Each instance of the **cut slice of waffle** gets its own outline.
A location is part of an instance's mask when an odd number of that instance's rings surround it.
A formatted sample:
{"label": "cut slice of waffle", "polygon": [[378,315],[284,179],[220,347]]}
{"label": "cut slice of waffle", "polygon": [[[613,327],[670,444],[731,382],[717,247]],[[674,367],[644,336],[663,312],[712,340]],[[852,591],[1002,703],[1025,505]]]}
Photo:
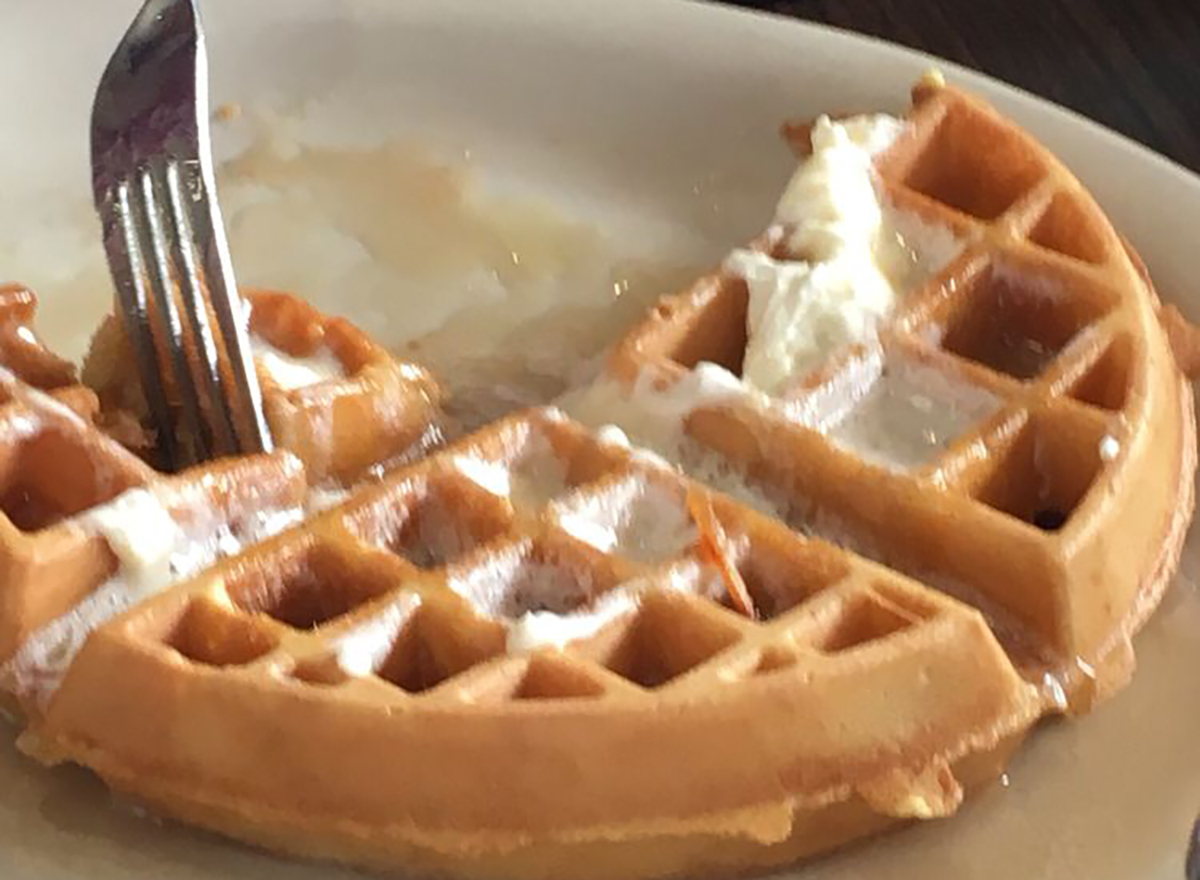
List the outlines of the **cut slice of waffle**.
{"label": "cut slice of waffle", "polygon": [[[1037,691],[1020,678],[977,610],[820,540],[805,537],[623,449],[598,442],[553,411],[534,411],[502,421],[356,494],[353,500],[145,602],[95,632],[25,744],[44,760],[77,760],[157,808],[252,841],[372,865],[478,877],[646,876],[667,873],[704,851],[710,867],[767,862],[829,847],[870,817],[929,817],[954,811],[966,784],[988,775],[1042,708]],[[731,558],[757,608],[757,621],[732,610],[718,570],[705,557],[687,499],[699,495],[720,522]],[[511,649],[514,633],[536,613],[582,618],[603,608],[609,611],[560,648]]]}
{"label": "cut slice of waffle", "polygon": [[[801,376],[770,406],[750,398],[697,408],[687,421],[687,436],[751,479],[785,496],[794,528],[831,539],[985,609],[1028,680],[1045,682],[1048,697],[1080,711],[1127,682],[1134,662],[1129,638],[1154,608],[1175,567],[1192,507],[1195,436],[1191,390],[1177,368],[1157,316],[1158,301],[1099,207],[1066,169],[1032,138],[977,99],[931,80],[917,86],[905,133],[874,162],[883,202],[957,234],[963,250],[948,266],[910,292],[879,332],[880,344],[839,351],[813,373]],[[735,273],[723,269],[664,299],[617,347],[611,368],[623,380],[670,386],[703,360],[739,373],[746,344],[747,286]],[[774,229],[751,246],[788,260],[786,234]],[[963,417],[951,426],[934,418],[954,412]],[[791,136],[806,139],[809,126],[795,126]]]}
{"label": "cut slice of waffle", "polygon": [[[294,508],[303,504],[304,479],[296,461],[280,456],[248,458],[196,470],[165,480],[93,424],[101,416],[96,394],[78,383],[74,366],[47,349],[34,329],[37,300],[33,293],[19,284],[0,285],[0,664],[4,664],[38,632],[78,607],[113,574],[118,561],[101,534],[81,526],[83,516],[129,491],[145,487],[179,521],[189,526],[198,541],[222,529],[233,529],[271,510]],[[42,689],[33,669],[21,681],[9,675],[1,688],[9,698],[29,702]]]}
{"label": "cut slice of waffle", "polygon": [[[0,371],[0,545],[0,664],[11,660],[47,627],[75,610],[119,570],[119,557],[109,538],[89,522],[98,510],[140,489],[147,492],[198,547],[225,532],[231,539],[250,532],[262,518],[303,508],[306,487],[303,471],[296,459],[287,453],[230,460],[189,470],[171,478],[161,477],[83,417],[5,371]],[[39,668],[7,668],[4,689],[30,708],[42,692],[43,679],[64,670],[44,661]],[[163,536],[144,533],[137,539],[151,544]],[[153,529],[162,527],[162,520],[147,524]],[[222,548],[212,547],[212,556],[220,555]]]}
{"label": "cut slice of waffle", "polygon": [[[373,470],[421,453],[442,440],[441,387],[428,371],[415,364],[399,360],[344,318],[330,318],[292,294],[252,289],[243,293],[250,308],[251,336],[267,420],[276,445],[297,455],[304,463],[311,482],[350,485]],[[106,415],[127,414],[145,430],[141,451],[148,455],[154,436],[148,427],[147,409],[120,321],[110,316],[97,333],[83,367],[83,380],[98,392]]]}

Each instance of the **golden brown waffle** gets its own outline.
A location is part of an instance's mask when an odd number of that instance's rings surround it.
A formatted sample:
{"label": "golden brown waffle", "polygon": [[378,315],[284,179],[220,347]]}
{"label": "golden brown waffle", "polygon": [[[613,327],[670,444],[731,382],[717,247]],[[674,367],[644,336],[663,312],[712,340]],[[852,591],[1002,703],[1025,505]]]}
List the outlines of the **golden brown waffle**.
{"label": "golden brown waffle", "polygon": [[[400,361],[345,319],[328,317],[292,294],[252,289],[243,293],[251,309],[250,322],[252,340],[261,340],[285,356],[298,359],[317,358],[338,367],[341,374],[293,388],[271,373],[262,357],[256,358],[266,417],[277,446],[295,453],[304,463],[311,483],[353,483],[371,470],[421,453],[441,439],[441,388],[429,372],[416,364]],[[84,364],[82,379],[99,393],[105,414],[131,413],[135,422],[147,425],[147,410],[120,321],[110,316],[97,333]],[[153,444],[153,434],[147,431],[142,451]]]}
{"label": "golden brown waffle", "polygon": [[[75,367],[46,348],[34,330],[37,299],[31,291],[19,284],[0,285],[0,664],[8,660],[30,635],[73,609],[113,573],[117,560],[102,537],[78,528],[76,516],[105,503],[129,489],[147,486],[181,520],[193,519],[201,512],[210,519],[209,531],[244,520],[259,509],[303,504],[303,475],[295,463],[276,457],[258,457],[198,469],[166,481],[92,424],[99,415],[97,395],[77,383]],[[24,698],[26,688],[10,681],[9,697]]]}
{"label": "golden brown waffle", "polygon": [[[847,350],[790,389],[781,412],[752,401],[699,408],[686,422],[690,439],[786,501],[783,524],[692,482],[642,453],[596,439],[552,410],[517,414],[356,491],[346,503],[165,590],[96,629],[21,742],[43,761],[77,761],[161,812],[277,849],[422,874],[499,878],[633,878],[740,871],[785,863],[903,820],[951,814],[966,790],[993,779],[1028,729],[1046,712],[1084,707],[1122,684],[1131,670],[1130,636],[1153,607],[1174,565],[1190,511],[1195,450],[1190,397],[1157,323],[1155,298],[1090,197],[1044,149],[979,102],[930,84],[917,89],[909,130],[878,162],[880,185],[892,203],[957,231],[966,244],[961,256],[907,299],[882,333],[883,351]],[[880,357],[987,390],[995,406],[926,460],[881,467],[801,422],[858,362]],[[660,304],[614,353],[615,373],[668,386],[701,360],[741,368],[747,294],[741,280],[720,272]],[[290,326],[281,316],[274,344],[300,356],[312,350]],[[755,246],[779,248],[772,233]]]}
{"label": "golden brown waffle", "polygon": [[260,368],[266,417],[277,444],[302,458],[314,483],[330,478],[348,484],[370,470],[408,455],[419,454],[439,440],[441,388],[429,372],[415,363],[400,361],[346,319],[327,317],[304,301],[286,292],[250,291],[250,332],[294,357],[308,357],[325,347],[345,370],[345,378],[292,389],[282,387],[269,371]]}
{"label": "golden brown waffle", "polygon": [[[954,384],[967,383],[995,396],[994,412],[906,470],[876,466],[801,420],[872,354],[859,349],[844,351],[809,376],[800,377],[778,406],[732,405],[699,408],[687,421],[688,436],[789,498],[793,527],[833,537],[860,552],[984,608],[1028,679],[1045,682],[1049,701],[1067,700],[1076,712],[1125,683],[1134,668],[1130,637],[1154,607],[1173,572],[1191,511],[1195,445],[1191,390],[1176,366],[1157,316],[1158,301],[1099,207],[1068,171],[1029,136],[969,95],[928,80],[916,88],[907,130],[876,162],[879,189],[890,204],[957,233],[964,246],[961,256],[909,295],[881,332],[884,368],[915,366]],[[672,384],[699,361],[712,361],[738,373],[746,343],[747,287],[742,279],[723,270],[664,300],[617,346],[612,367],[623,379]],[[786,259],[779,234],[765,236],[752,245]],[[792,136],[807,136],[807,126],[795,126]]]}
{"label": "golden brown waffle", "polygon": [[[676,473],[595,440],[553,411],[535,411],[503,421],[360,493],[351,502],[147,602],[95,632],[27,744],[44,760],[75,760],[168,813],[274,846],[367,864],[480,877],[627,877],[775,861],[826,847],[884,817],[941,816],[957,807],[963,783],[984,777],[1040,710],[1038,695],[1015,672],[978,611],[693,485],[712,508],[762,619],[754,622],[731,610],[713,569],[702,561],[686,503],[689,484]],[[622,593],[631,599],[609,624],[563,650],[508,651],[510,632],[523,612],[601,607]],[[602,550],[576,537],[584,523],[616,522],[616,546]],[[680,533],[658,545],[647,540],[644,527],[677,516]]]}
{"label": "golden brown waffle", "polygon": [[[199,543],[222,532],[231,540],[258,531],[257,519],[294,510],[298,516],[306,504],[306,483],[361,476],[370,467],[383,467],[436,432],[437,386],[424,371],[393,362],[387,353],[345,321],[325,318],[306,304],[286,294],[255,293],[254,332],[285,354],[301,358],[326,345],[346,376],[307,387],[285,388],[265,377],[274,424],[289,445],[306,457],[309,471],[289,453],[227,460],[191,469],[171,478],[162,477],[113,438],[143,450],[149,439],[128,412],[110,404],[126,401],[132,362],[112,320],[99,332],[91,370],[105,379],[102,390],[110,406],[101,411],[97,394],[77,381],[75,367],[46,348],[34,328],[37,297],[25,287],[11,283],[0,287],[0,569],[0,663],[10,660],[30,636],[75,608],[118,571],[118,558],[97,530],[81,527],[81,517],[132,489],[144,487]],[[4,690],[24,701],[32,689],[9,676]]]}
{"label": "golden brown waffle", "polygon": [[117,559],[105,538],[80,527],[78,517],[134,488],[147,487],[180,523],[199,522],[199,533],[209,533],[266,512],[302,506],[306,489],[302,471],[295,459],[285,455],[247,457],[197,468],[166,480],[71,409],[16,379],[11,373],[0,371],[0,663],[8,660],[33,632],[65,614],[116,572]]}

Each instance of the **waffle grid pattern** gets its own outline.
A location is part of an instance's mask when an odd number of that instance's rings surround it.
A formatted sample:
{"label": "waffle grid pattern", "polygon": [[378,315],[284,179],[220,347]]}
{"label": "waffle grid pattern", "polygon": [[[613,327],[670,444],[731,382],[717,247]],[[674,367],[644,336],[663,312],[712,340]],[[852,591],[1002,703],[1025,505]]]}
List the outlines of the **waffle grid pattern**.
{"label": "waffle grid pattern", "polygon": [[[1021,633],[1008,628],[1006,643],[1031,679],[1053,669],[1070,691],[1079,691],[1082,705],[1125,674],[1064,669],[1078,656],[1098,665],[1114,650],[1109,640],[1134,596],[1111,597],[1084,578],[1090,515],[1105,499],[1129,449],[1143,444],[1134,431],[1152,404],[1151,387],[1171,366],[1152,362],[1146,338],[1159,339],[1152,298],[1125,292],[1141,285],[1120,240],[1092,200],[1060,165],[987,107],[953,90],[918,86],[906,133],[876,161],[884,200],[936,226],[952,229],[965,247],[956,259],[910,293],[880,334],[884,365],[909,363],[995,396],[997,407],[919,465],[879,470],[803,422],[802,414],[872,353],[859,348],[841,353],[785,393],[771,413],[755,405],[701,409],[689,420],[689,433],[764,483],[790,487],[797,510],[794,526],[833,537],[868,555],[1007,615]],[[738,373],[745,346],[746,285],[733,274],[718,272],[665,301],[617,348],[613,369],[628,380],[647,372],[670,384],[700,361],[713,361]],[[773,230],[751,245],[786,260],[786,230]],[[1161,539],[1163,525],[1155,520],[1132,543]],[[807,150],[805,126],[793,131],[799,151]],[[1144,579],[1131,571],[1124,583],[1138,585]],[[1167,373],[1165,387],[1178,387],[1178,378]],[[1104,580],[1120,582],[1123,571]]]}
{"label": "waffle grid pattern", "polygon": [[[353,490],[347,501],[174,585],[94,630],[43,714],[32,717],[23,747],[45,761],[75,760],[167,812],[269,846],[363,864],[474,877],[658,877],[705,869],[771,866],[851,840],[895,820],[953,813],[968,786],[995,778],[1009,752],[1046,711],[1087,707],[1130,673],[1129,637],[1159,594],[1190,511],[1191,401],[1163,342],[1152,295],[1092,200],[1051,156],[991,111],[960,93],[928,86],[916,90],[910,130],[879,162],[879,180],[890,202],[952,230],[967,244],[955,262],[913,293],[881,335],[885,374],[901,362],[983,389],[994,402],[988,413],[913,468],[880,468],[800,422],[822,394],[875,355],[858,349],[840,354],[785,395],[779,413],[750,401],[703,407],[687,418],[688,437],[789,505],[782,522],[749,509],[642,454],[599,439],[553,410],[528,410],[489,426]],[[613,372],[630,381],[646,373],[669,385],[703,359],[738,371],[745,346],[745,284],[719,272],[663,300],[614,352]],[[335,451],[347,449],[351,472],[379,451],[337,444],[385,393],[376,382],[341,387],[358,403],[338,415],[338,394],[317,395],[298,425],[333,413]],[[710,509],[757,616],[738,612],[696,511]],[[299,356],[312,350],[303,329],[280,311],[269,341]],[[567,634],[551,645],[528,637],[548,622]],[[752,246],[780,252],[780,237],[768,232]]]}
{"label": "waffle grid pattern", "polygon": [[[819,540],[805,539],[723,497],[710,496],[718,515],[736,539],[736,562],[762,614],[756,622],[732,612],[717,575],[696,557],[694,534],[649,562],[644,546],[605,552],[564,530],[561,520],[572,507],[594,507],[599,519],[632,515],[621,507],[621,484],[657,487],[684,515],[685,478],[590,439],[581,428],[545,412],[515,418],[394,476],[350,502],[142,606],[121,624],[128,633],[157,634],[161,648],[213,667],[240,667],[268,679],[275,673],[325,687],[349,685],[386,703],[594,698],[609,694],[625,699],[694,689],[696,676],[715,683],[805,665],[837,663],[839,655],[854,651],[858,664],[877,642],[913,629],[925,631],[916,641],[950,637],[974,616],[966,608]],[[621,589],[644,592],[640,603],[595,635],[558,651],[509,656],[505,631],[525,612],[577,613]],[[528,493],[515,505],[476,482],[456,464],[465,459],[506,474],[559,461],[567,461],[561,494],[537,504]],[[646,497],[624,493],[627,506],[645,503]]]}
{"label": "waffle grid pattern", "polygon": [[[62,524],[63,520],[112,499],[122,491],[148,483],[154,473],[137,458],[103,436],[82,417],[50,397],[28,387],[9,372],[0,376],[0,496],[0,580],[3,584],[3,611],[0,615],[0,658],[8,658],[31,631],[64,613],[109,575],[116,564],[101,538],[84,535]],[[88,395],[76,395],[77,387],[68,393],[86,405]]]}

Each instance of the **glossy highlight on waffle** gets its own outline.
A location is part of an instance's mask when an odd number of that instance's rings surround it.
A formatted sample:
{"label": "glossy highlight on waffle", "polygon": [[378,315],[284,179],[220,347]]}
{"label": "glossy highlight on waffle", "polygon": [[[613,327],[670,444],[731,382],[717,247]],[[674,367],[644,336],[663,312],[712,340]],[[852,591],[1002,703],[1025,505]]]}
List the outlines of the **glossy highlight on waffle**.
{"label": "glossy highlight on waffle", "polygon": [[[746,281],[722,269],[663,299],[614,348],[605,382],[658,400],[719,364],[730,375],[720,396],[689,409],[682,421],[695,475],[738,474],[723,492],[629,441],[619,429],[590,430],[553,407],[521,411],[444,445],[420,439],[440,431],[436,382],[417,366],[398,364],[356,330],[282,294],[251,294],[268,417],[284,451],[161,476],[105,433],[114,411],[141,425],[137,397],[120,393],[129,368],[110,332],[101,331],[85,372],[100,398],[34,348],[4,342],[32,320],[32,300],[19,290],[0,300],[0,446],[8,459],[0,532],[0,566],[25,573],[0,604],[0,682],[28,723],[20,746],[42,762],[77,762],[157,812],[277,850],[410,874],[476,878],[646,878],[737,873],[783,865],[904,821],[951,816],[970,791],[993,780],[1040,717],[1086,711],[1126,683],[1134,668],[1130,638],[1153,610],[1174,569],[1191,512],[1195,446],[1191,391],[1175,363],[1145,273],[1080,184],[1033,139],[975,99],[932,79],[918,85],[903,134],[874,160],[875,184],[887,202],[956,237],[954,255],[913,286],[871,343],[849,345],[769,398],[738,385],[747,338]],[[122,534],[94,512],[142,489],[205,550],[119,607],[93,608],[124,574]],[[908,445],[879,445],[861,422],[875,420],[893,441],[904,427],[875,413],[889,394],[954,405],[961,418]],[[786,230],[771,229],[750,246],[787,260]],[[334,506],[313,500],[333,480]],[[789,128],[802,153],[807,126]]]}

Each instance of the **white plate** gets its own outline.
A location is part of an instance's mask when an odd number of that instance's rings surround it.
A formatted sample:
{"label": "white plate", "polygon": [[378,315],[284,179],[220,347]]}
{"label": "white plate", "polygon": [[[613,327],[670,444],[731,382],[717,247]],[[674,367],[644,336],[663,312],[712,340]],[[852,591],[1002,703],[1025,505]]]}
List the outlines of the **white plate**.
{"label": "white plate", "polygon": [[[285,152],[227,169],[223,184],[241,280],[292,286],[377,328],[394,344],[470,303],[453,325],[462,349],[491,345],[479,330],[508,308],[490,270],[510,244],[532,263],[525,276],[505,267],[518,307],[533,308],[551,296],[609,318],[583,321],[564,311],[572,346],[586,354],[609,337],[677,266],[700,265],[760,228],[792,163],[774,135],[780,120],[830,109],[902,108],[907,84],[932,62],[924,56],[836,31],[703,5],[655,0],[461,2],[365,0],[222,0],[207,8],[216,101],[237,100],[248,112],[218,132],[222,153],[235,153],[255,129],[272,133]],[[929,877],[1177,880],[1187,827],[1200,802],[1200,606],[1191,572],[1199,564],[1193,539],[1180,581],[1137,645],[1142,668],[1130,689],[1086,719],[1041,730],[1014,761],[1009,781],[966,806],[958,817],[883,838],[794,873],[809,880]],[[53,342],[77,353],[106,300],[88,201],[86,122],[93,83],[137,5],[131,0],[59,0],[52,14],[43,4],[0,0],[0,276],[19,277],[41,290],[46,331]],[[287,862],[184,829],[153,824],[112,805],[102,786],[75,769],[43,770],[21,760],[6,739],[0,747],[0,875],[17,878],[341,878],[350,872]],[[1200,227],[1200,179],[1116,135],[1013,89],[942,63],[953,81],[981,92],[1035,133],[1075,170],[1145,256],[1163,295],[1200,314],[1194,283],[1194,230]],[[457,166],[469,161],[484,178],[466,188],[466,213],[425,217],[437,230],[470,232],[456,248],[434,240],[415,250],[388,246],[400,234],[413,235],[431,189],[414,196],[397,177],[412,172],[414,147],[384,147],[402,140]],[[346,198],[317,193],[298,173],[355,190]],[[287,150],[315,144],[336,148],[289,164]],[[246,178],[258,173],[284,175],[273,189],[256,188]],[[553,350],[557,326],[539,324],[536,337]],[[550,356],[531,372],[561,373],[562,364]],[[363,175],[372,167],[389,175],[375,184]],[[445,334],[432,345],[444,358],[450,345]],[[547,254],[526,239],[555,241]]]}

